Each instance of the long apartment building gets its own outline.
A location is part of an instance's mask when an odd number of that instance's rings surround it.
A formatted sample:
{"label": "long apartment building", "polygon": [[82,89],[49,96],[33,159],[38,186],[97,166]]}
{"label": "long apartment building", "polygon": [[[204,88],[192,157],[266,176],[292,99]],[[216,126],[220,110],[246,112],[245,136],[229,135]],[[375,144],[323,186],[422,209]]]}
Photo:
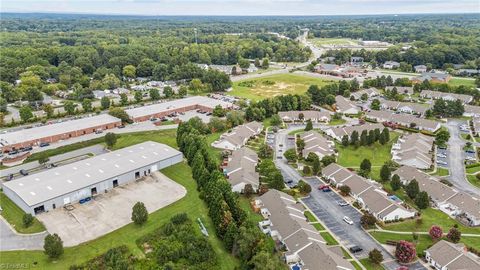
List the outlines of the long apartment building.
{"label": "long apartment building", "polygon": [[240,149],[233,151],[231,156],[229,158],[228,165],[224,169],[224,173],[227,177],[227,179],[231,186],[233,191],[236,192],[243,193],[246,185],[250,184],[255,191],[257,191],[259,186],[259,173],[255,170],[258,163],[258,155],[252,150],[246,147],[239,148]]}
{"label": "long apartment building", "polygon": [[304,122],[308,120],[310,120],[315,123],[320,122],[326,122],[330,121],[331,117],[331,113],[324,110],[320,111],[313,110],[309,110],[307,111],[289,111],[279,112],[278,114],[284,122],[300,122],[298,121]]}
{"label": "long apartment building", "polygon": [[335,139],[339,141],[341,141],[343,136],[346,135],[350,138],[353,132],[357,131],[359,135],[359,137],[364,130],[368,132],[371,130],[380,129],[378,130],[382,131],[384,127],[382,124],[373,124],[367,123],[367,124],[352,126],[338,127],[334,127],[326,130],[325,133]]}
{"label": "long apartment building", "polygon": [[317,155],[321,159],[326,156],[336,155],[334,142],[328,140],[316,131],[309,131],[300,135],[300,139],[304,140],[305,145],[302,151],[302,156],[307,159],[309,153],[313,153]]}
{"label": "long apartment building", "polygon": [[434,205],[447,214],[452,217],[457,217],[464,220],[469,226],[480,226],[480,199],[459,191],[440,182],[438,178],[427,174],[412,167],[408,166],[403,166],[392,173],[398,175],[405,186],[414,179],[418,182],[420,191],[426,191]]}
{"label": "long apartment building", "polygon": [[253,137],[258,135],[263,129],[263,125],[258,122],[254,121],[243,125],[238,126],[234,128],[230,131],[223,134],[221,136],[218,140],[212,143],[212,147],[228,150],[235,150],[239,149],[245,145],[249,139]]}
{"label": "long apartment building", "polygon": [[329,248],[326,244],[326,242],[319,233],[312,225],[308,223],[304,214],[305,210],[304,206],[296,201],[296,199],[285,193],[272,189],[255,200],[255,207],[260,210],[265,219],[259,223],[259,227],[264,233],[268,234],[282,246],[286,249],[284,256],[285,262],[293,268],[294,264],[298,269],[319,270],[344,270],[355,269],[342,255],[337,253],[334,248]]}
{"label": "long apartment building", "polygon": [[473,101],[473,97],[469,95],[452,93],[436,91],[428,90],[425,90],[421,91],[420,95],[422,98],[435,99],[442,99],[448,101],[452,101],[459,100],[463,102],[461,103],[467,104]]}
{"label": "long apartment building", "polygon": [[349,170],[335,163],[333,163],[322,169],[322,174],[323,178],[331,183],[333,183],[338,186],[348,186],[351,190],[350,195],[366,210],[375,216],[379,220],[384,222],[389,221],[395,221],[401,219],[413,218],[416,214],[415,210],[406,208],[403,204],[396,201],[388,197],[386,192],[376,186],[374,182],[364,178]]}
{"label": "long apartment building", "polygon": [[441,128],[441,124],[438,122],[418,117],[409,114],[395,113],[387,111],[376,111],[372,110],[366,114],[367,119],[373,120],[377,122],[388,122],[393,123],[410,128],[412,128],[434,132]]}
{"label": "long apartment building", "polygon": [[391,152],[392,156],[392,160],[402,165],[406,165],[414,167],[420,169],[428,169],[432,167],[433,163],[433,150],[434,138],[420,134],[416,133],[412,134],[405,134],[398,138],[398,140],[392,147]]}
{"label": "long apartment building", "polygon": [[382,109],[387,110],[393,110],[398,112],[411,114],[424,115],[428,109],[432,106],[417,103],[407,102],[391,101],[387,100],[382,102],[381,107]]}

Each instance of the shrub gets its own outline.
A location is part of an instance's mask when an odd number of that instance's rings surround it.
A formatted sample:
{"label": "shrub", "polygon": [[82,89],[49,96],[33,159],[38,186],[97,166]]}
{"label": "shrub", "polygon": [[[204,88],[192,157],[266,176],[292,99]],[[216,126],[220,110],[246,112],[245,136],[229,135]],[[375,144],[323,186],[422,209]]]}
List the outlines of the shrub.
{"label": "shrub", "polygon": [[367,228],[374,226],[377,220],[376,219],[373,215],[369,213],[365,213],[361,218],[360,222],[362,226],[362,227]]}
{"label": "shrub", "polygon": [[374,264],[380,264],[383,260],[383,256],[381,252],[377,249],[374,249],[369,252],[369,257],[370,261]]}
{"label": "shrub", "polygon": [[456,227],[452,227],[449,231],[446,237],[447,237],[448,240],[454,243],[458,243],[460,241],[461,237],[461,233]]}
{"label": "shrub", "polygon": [[408,263],[413,261],[416,257],[416,249],[414,244],[410,242],[402,240],[397,243],[395,252],[395,256],[400,263]]}
{"label": "shrub", "polygon": [[440,239],[443,235],[443,231],[442,231],[441,227],[434,225],[430,228],[429,233],[429,234],[432,239],[432,240],[436,240]]}
{"label": "shrub", "polygon": [[64,251],[63,246],[63,242],[60,237],[56,234],[50,235],[52,234],[49,234],[45,237],[44,242],[44,250],[48,257],[53,259],[54,258],[58,258],[62,255]]}
{"label": "shrub", "polygon": [[299,191],[303,194],[307,194],[311,192],[311,190],[312,190],[310,185],[302,180],[300,180],[298,184]]}
{"label": "shrub", "polygon": [[30,214],[25,213],[23,216],[22,221],[23,221],[23,225],[26,229],[27,228],[32,225],[32,224],[34,220],[33,216]]}
{"label": "shrub", "polygon": [[144,224],[147,221],[148,217],[148,212],[145,206],[142,202],[138,202],[133,206],[132,210],[132,214],[131,219],[135,224],[140,225]]}
{"label": "shrub", "polygon": [[349,195],[351,191],[351,188],[350,187],[346,185],[342,185],[339,189],[342,195],[345,196]]}

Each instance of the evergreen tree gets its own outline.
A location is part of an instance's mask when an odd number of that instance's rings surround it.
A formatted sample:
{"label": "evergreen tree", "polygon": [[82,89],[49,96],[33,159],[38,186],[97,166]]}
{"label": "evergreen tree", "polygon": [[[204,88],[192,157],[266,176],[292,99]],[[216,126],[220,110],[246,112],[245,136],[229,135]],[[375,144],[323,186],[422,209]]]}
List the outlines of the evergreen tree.
{"label": "evergreen tree", "polygon": [[400,177],[396,174],[394,174],[390,183],[391,186],[393,191],[395,191],[399,190],[401,186],[401,182]]}
{"label": "evergreen tree", "polygon": [[344,135],[342,138],[342,144],[345,148],[346,147],[350,144],[349,143],[348,135]]}
{"label": "evergreen tree", "polygon": [[419,189],[418,182],[414,179],[412,180],[411,180],[409,184],[405,186],[405,190],[408,196],[412,199],[414,199],[417,195],[419,193]]}
{"label": "evergreen tree", "polygon": [[352,132],[350,139],[350,143],[355,146],[358,146],[359,142],[359,135],[357,131],[356,130]]}
{"label": "evergreen tree", "polygon": [[147,221],[148,217],[148,212],[145,206],[142,202],[138,202],[133,206],[132,210],[132,214],[131,219],[135,224],[140,225],[144,224]]}
{"label": "evergreen tree", "polygon": [[48,257],[54,259],[59,258],[64,252],[63,246],[63,242],[59,236],[55,233],[54,235],[49,234],[45,237],[44,242],[44,250]]}
{"label": "evergreen tree", "polygon": [[311,120],[309,119],[308,118],[307,123],[305,129],[305,131],[309,131],[313,129],[313,125]]}
{"label": "evergreen tree", "polygon": [[423,191],[418,193],[415,199],[415,204],[421,209],[425,209],[429,207],[429,197],[427,192]]}
{"label": "evergreen tree", "polygon": [[363,146],[367,145],[368,141],[367,135],[367,131],[365,130],[363,130],[360,137],[360,145]]}
{"label": "evergreen tree", "polygon": [[391,172],[390,167],[386,164],[385,164],[381,167],[380,176],[380,177],[383,183],[384,182],[389,181],[391,176]]}

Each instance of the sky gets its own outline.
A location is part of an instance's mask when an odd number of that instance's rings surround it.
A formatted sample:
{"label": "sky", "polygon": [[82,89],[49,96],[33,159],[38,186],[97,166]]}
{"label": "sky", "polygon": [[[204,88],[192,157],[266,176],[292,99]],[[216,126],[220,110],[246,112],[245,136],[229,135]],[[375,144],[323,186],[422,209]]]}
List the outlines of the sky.
{"label": "sky", "polygon": [[62,13],[109,14],[140,15],[273,15],[328,15],[383,14],[430,13],[480,13],[480,0],[0,0],[0,12],[29,12]]}

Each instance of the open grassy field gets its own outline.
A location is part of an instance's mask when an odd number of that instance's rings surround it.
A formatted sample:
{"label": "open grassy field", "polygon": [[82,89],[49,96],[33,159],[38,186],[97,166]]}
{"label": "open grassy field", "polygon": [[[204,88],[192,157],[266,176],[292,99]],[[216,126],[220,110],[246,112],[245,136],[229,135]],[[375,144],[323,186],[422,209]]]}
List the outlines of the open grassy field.
{"label": "open grassy field", "polygon": [[352,39],[346,38],[315,38],[313,39],[309,39],[310,42],[317,46],[334,45],[358,45],[358,42]]}
{"label": "open grassy field", "polygon": [[[203,222],[210,234],[208,239],[214,248],[218,257],[219,263],[219,269],[234,269],[239,266],[239,261],[225,250],[221,241],[216,237],[213,224],[208,215],[208,210],[204,202],[200,199],[196,184],[192,177],[190,167],[185,163],[181,163],[162,170],[165,175],[185,187],[187,191],[187,195],[180,200],[157,211],[150,214],[148,222],[142,226],[130,224],[99,238],[79,245],[74,247],[65,248],[65,252],[60,259],[53,261],[49,260],[43,251],[18,251],[0,252],[2,263],[24,263],[32,267],[34,266],[40,269],[68,269],[70,265],[82,263],[105,252],[109,249],[121,245],[126,245],[135,256],[143,256],[142,251],[136,246],[136,240],[145,235],[152,232],[170,219],[173,215],[184,212],[193,220],[201,218]],[[124,147],[144,141],[149,140],[155,141],[167,144],[175,147],[175,130],[162,130],[164,131],[144,132],[136,134],[129,134],[121,135],[117,142],[115,148]]]}
{"label": "open grassy field", "polygon": [[26,213],[20,208],[12,201],[2,192],[0,192],[0,205],[2,209],[1,215],[14,227],[17,232],[25,234],[37,233],[40,232],[45,231],[45,227],[35,217],[33,223],[29,227],[25,228],[23,225],[23,215]]}
{"label": "open grassy field", "polygon": [[[387,144],[383,145],[377,142],[369,146],[361,146],[356,148],[352,145],[345,147],[339,143],[335,143],[339,154],[337,163],[345,167],[358,168],[363,159],[370,159],[372,166],[381,166],[387,161],[391,160],[391,156],[390,151],[393,143],[396,142],[399,135],[399,133],[394,132],[390,132],[390,140]],[[375,172],[374,168],[372,168],[372,172]]]}
{"label": "open grassy field", "polygon": [[301,94],[305,93],[309,86],[314,84],[321,86],[328,84],[333,81],[299,75],[289,74],[279,74],[275,75],[248,80],[244,80],[233,83],[233,90],[228,94],[253,100],[260,100],[276,96],[290,94]]}
{"label": "open grassy field", "polygon": [[406,231],[410,232],[414,231],[423,232],[428,232],[432,225],[437,225],[441,227],[445,233],[454,225],[457,224],[459,229],[462,233],[471,233],[480,234],[480,227],[467,227],[461,224],[444,213],[442,211],[430,208],[426,209],[421,211],[421,216],[422,222],[419,226],[415,220],[408,220],[391,224],[385,225],[385,230],[400,231]]}
{"label": "open grassy field", "polygon": [[475,87],[475,80],[471,78],[453,77],[448,83],[449,85],[454,86],[458,86],[462,85],[471,86]]}

